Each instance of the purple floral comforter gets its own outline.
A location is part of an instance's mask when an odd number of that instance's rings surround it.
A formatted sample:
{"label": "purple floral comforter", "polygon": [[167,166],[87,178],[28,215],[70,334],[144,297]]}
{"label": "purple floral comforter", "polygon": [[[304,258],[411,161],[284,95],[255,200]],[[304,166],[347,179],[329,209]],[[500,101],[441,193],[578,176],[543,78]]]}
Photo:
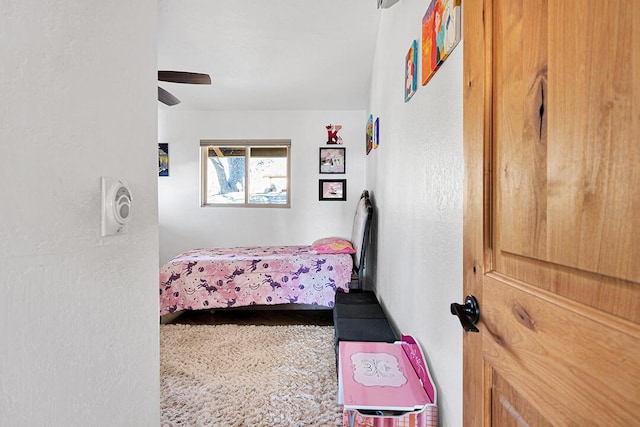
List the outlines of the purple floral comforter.
{"label": "purple floral comforter", "polygon": [[193,250],[179,255],[162,266],[160,272],[160,315],[186,310],[255,305],[269,305],[293,303],[320,305],[333,308],[336,290],[341,289],[348,292],[353,263],[351,254],[314,254],[309,251],[310,246],[283,246],[278,247],[206,248]]}

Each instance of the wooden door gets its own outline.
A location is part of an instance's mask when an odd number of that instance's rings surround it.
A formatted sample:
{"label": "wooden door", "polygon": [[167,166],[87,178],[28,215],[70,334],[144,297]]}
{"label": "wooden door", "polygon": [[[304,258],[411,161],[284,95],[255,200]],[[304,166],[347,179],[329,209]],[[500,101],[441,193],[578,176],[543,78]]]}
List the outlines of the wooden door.
{"label": "wooden door", "polygon": [[464,293],[476,295],[480,308],[479,333],[464,332],[464,426],[640,426],[640,0],[470,0],[464,2],[464,136],[465,152]]}

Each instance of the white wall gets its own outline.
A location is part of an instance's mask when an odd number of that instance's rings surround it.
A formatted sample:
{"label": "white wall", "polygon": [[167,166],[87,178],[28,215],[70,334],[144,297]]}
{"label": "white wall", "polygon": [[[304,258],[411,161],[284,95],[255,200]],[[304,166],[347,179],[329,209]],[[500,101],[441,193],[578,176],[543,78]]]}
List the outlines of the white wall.
{"label": "white wall", "polygon": [[463,192],[462,113],[462,41],[426,86],[420,86],[411,100],[405,104],[403,95],[404,59],[412,41],[421,39],[421,20],[429,3],[421,0],[404,0],[382,12],[372,81],[371,114],[380,117],[380,146],[367,157],[367,185],[371,190],[378,213],[373,232],[376,240],[369,271],[379,296],[393,323],[402,333],[414,335],[424,348],[439,394],[440,422],[442,426],[462,426],[462,332],[458,321],[449,311],[450,302],[462,302],[462,210]]}
{"label": "white wall", "polygon": [[[156,121],[155,49],[156,3],[152,1],[89,2],[77,0],[61,2],[1,0],[0,5],[0,201],[0,291],[2,306],[0,313],[0,424],[10,426],[159,426],[159,357],[157,305],[158,263]],[[118,237],[100,237],[101,175],[115,176],[129,181],[133,194],[134,210],[129,233]]]}
{"label": "white wall", "polygon": [[[159,141],[169,143],[169,176],[159,178],[160,263],[163,263],[182,252],[198,247],[309,244],[321,237],[337,236],[350,237],[356,204],[364,187],[365,177],[364,132],[365,124],[365,111],[328,111],[320,112],[298,111],[184,111],[179,106],[162,108],[159,114]],[[291,208],[200,207],[200,180],[199,143],[201,139],[291,139]],[[327,133],[325,127],[329,123],[342,125],[339,135],[343,138],[343,145],[346,149],[346,174],[319,174],[319,147],[326,147]],[[318,201],[318,179],[347,179],[347,201]]]}

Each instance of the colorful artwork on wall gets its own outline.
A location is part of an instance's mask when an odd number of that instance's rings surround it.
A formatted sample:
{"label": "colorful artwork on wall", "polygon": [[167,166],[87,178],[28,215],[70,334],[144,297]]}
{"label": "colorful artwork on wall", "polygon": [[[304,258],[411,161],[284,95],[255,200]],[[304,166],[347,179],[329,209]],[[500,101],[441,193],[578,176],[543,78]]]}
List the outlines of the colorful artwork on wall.
{"label": "colorful artwork on wall", "polygon": [[379,144],[379,118],[376,118],[374,124],[374,148],[378,148]]}
{"label": "colorful artwork on wall", "polygon": [[373,147],[373,117],[374,116],[370,115],[367,122],[366,129],[366,154],[369,154]]}
{"label": "colorful artwork on wall", "polygon": [[169,176],[169,168],[168,147],[168,143],[158,143],[159,166],[159,176]]}
{"label": "colorful artwork on wall", "polygon": [[441,65],[450,54],[459,42],[461,37],[461,0],[432,0],[422,20],[422,84],[426,85]]}
{"label": "colorful artwork on wall", "polygon": [[414,40],[405,58],[405,79],[404,98],[405,102],[409,101],[417,89],[417,42],[418,41]]}

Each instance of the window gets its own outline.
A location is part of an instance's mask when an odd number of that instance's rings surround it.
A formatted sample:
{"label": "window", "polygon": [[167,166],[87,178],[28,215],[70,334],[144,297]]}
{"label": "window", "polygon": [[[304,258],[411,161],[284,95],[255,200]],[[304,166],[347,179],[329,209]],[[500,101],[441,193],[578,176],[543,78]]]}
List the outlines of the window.
{"label": "window", "polygon": [[249,140],[233,141],[201,140],[201,188],[202,206],[235,206],[290,207],[290,140]]}

